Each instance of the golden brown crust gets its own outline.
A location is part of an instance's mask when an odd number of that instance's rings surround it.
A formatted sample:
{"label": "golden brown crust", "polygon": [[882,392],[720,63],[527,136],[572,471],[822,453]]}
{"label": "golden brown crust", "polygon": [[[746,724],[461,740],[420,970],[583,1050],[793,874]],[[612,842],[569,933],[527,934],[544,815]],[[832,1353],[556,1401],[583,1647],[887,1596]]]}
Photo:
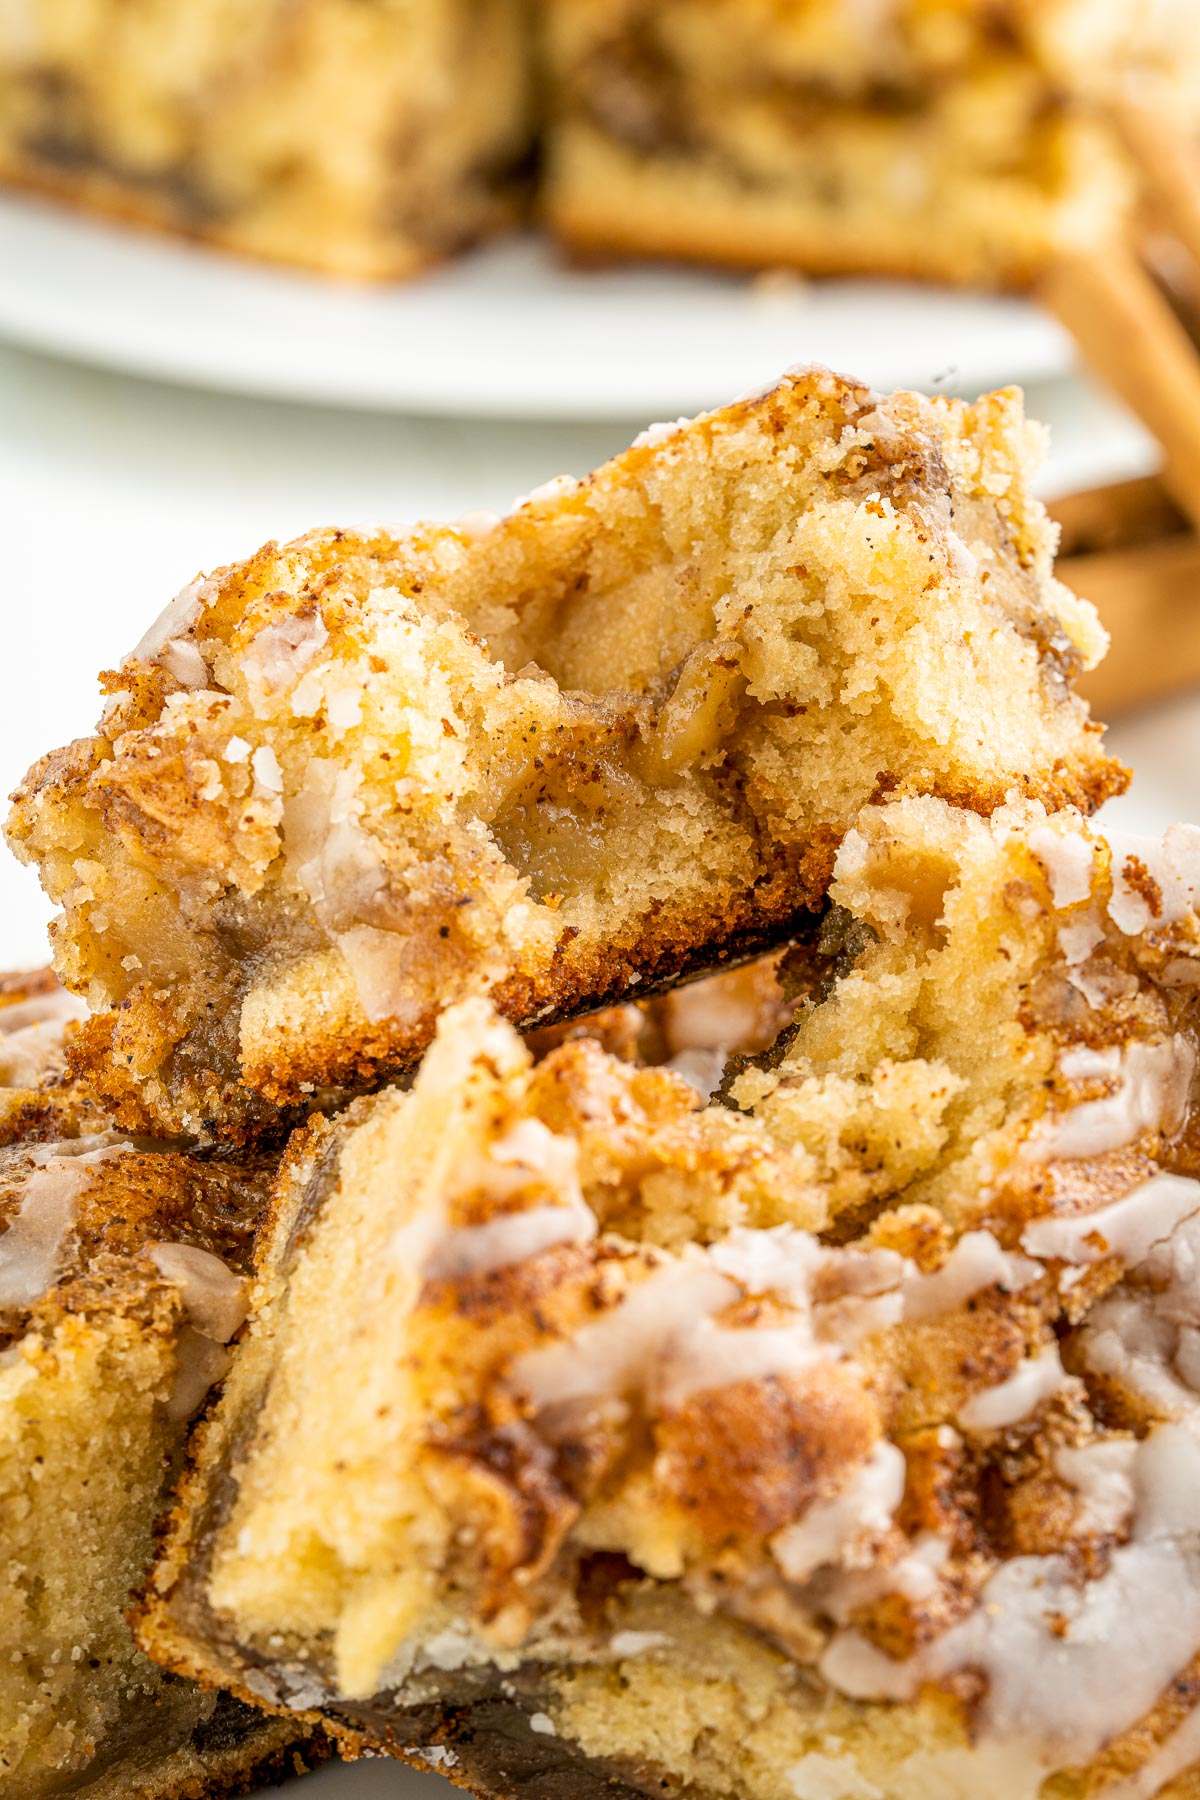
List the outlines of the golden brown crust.
{"label": "golden brown crust", "polygon": [[769,254],[764,254],[761,232],[744,228],[731,195],[729,212],[723,219],[710,212],[691,220],[672,205],[641,221],[624,206],[611,209],[580,194],[559,195],[545,205],[547,225],[572,265],[586,271],[616,266],[631,260],[694,265],[719,271],[752,272],[765,268],[787,270],[819,280],[867,277],[923,284],[1027,293],[1034,288],[1045,267],[1045,256],[1010,254],[1001,265],[986,271],[966,267],[951,250],[943,261],[929,251],[863,242],[859,247],[831,240],[827,232],[801,230],[794,222],[775,236]]}

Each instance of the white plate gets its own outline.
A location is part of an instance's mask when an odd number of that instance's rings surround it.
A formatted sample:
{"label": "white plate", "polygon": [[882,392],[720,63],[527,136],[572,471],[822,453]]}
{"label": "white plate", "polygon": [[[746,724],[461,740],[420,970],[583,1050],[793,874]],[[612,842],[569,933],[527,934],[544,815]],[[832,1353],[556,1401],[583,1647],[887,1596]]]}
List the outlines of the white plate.
{"label": "white plate", "polygon": [[943,386],[966,390],[1060,375],[1072,365],[1066,333],[1029,302],[872,282],[801,283],[653,268],[577,273],[558,265],[550,248],[530,238],[501,242],[406,286],[362,289],[253,265],[16,196],[0,197],[0,332],[35,348],[188,384],[291,399],[466,417],[565,419],[659,418],[694,412],[771,379],[790,363],[815,361],[856,374],[882,388]]}
{"label": "white plate", "polygon": [[259,1800],[310,1800],[452,1800],[456,1794],[461,1799],[461,1791],[439,1776],[420,1774],[390,1758],[360,1759],[357,1763],[327,1765],[315,1775],[297,1783],[288,1783],[282,1791],[277,1788],[264,1791]]}

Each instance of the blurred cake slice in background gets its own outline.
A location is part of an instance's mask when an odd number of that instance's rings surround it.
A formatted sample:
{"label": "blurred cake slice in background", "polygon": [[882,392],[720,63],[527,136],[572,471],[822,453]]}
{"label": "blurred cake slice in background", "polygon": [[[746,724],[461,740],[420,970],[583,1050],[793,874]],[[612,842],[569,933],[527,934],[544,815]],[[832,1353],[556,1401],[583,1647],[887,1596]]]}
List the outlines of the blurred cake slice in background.
{"label": "blurred cake slice in background", "polygon": [[537,1792],[778,1800],[781,1795],[1152,1800],[1200,1761],[1200,1397],[1196,1149],[1200,832],[1181,827],[1159,842],[1106,840],[1075,816],[1017,804],[988,822],[934,801],[869,810],[842,847],[822,968],[782,1040],[729,1084],[753,1115],[702,1102],[672,1071],[637,1068],[576,1037],[538,1061],[483,1001],[448,1012],[410,1092],[385,1091],[297,1135],[280,1176],[247,1334],[217,1408],[205,1420],[138,1631],[154,1656],[272,1709],[294,1710],[489,1795]]}
{"label": "blurred cake slice in background", "polygon": [[1200,14],[1188,1],[1152,7],[1139,0],[955,0],[949,5],[920,0],[668,0],[651,8],[639,0],[544,0],[543,21],[550,80],[543,213],[553,232],[580,256],[646,255],[813,272],[886,274],[977,286],[1026,284],[1060,248],[1087,246],[1121,222],[1137,186],[1105,111],[1116,92],[1132,91],[1193,129],[1200,125]]}
{"label": "blurred cake slice in background", "polygon": [[[0,1797],[29,1800],[68,1793],[108,1800],[182,1800],[242,1792],[273,1776],[307,1766],[306,1734],[159,1670],[137,1649],[125,1616],[151,1556],[155,1523],[181,1461],[184,1429],[229,1361],[227,1345],[245,1314],[245,1270],[268,1175],[123,1138],[90,1108],[73,1109],[69,1090],[10,1085],[0,1091],[0,1120],[29,1129],[0,1148],[0,1538],[4,1547],[4,1579],[0,1587]],[[49,1008],[63,999],[50,979],[6,977],[3,992],[26,991],[5,1010],[39,1007],[39,1017],[0,1038],[9,1077],[16,1073],[14,1039],[50,1021]],[[25,1037],[20,1053],[37,1061],[32,1039]]]}
{"label": "blurred cake slice in background", "polygon": [[876,392],[812,368],[724,410],[653,431],[587,480],[557,480],[509,515],[404,529],[319,532],[198,581],[179,595],[116,674],[98,734],[42,759],[18,793],[9,839],[65,911],[54,932],[59,975],[95,1008],[72,1053],[126,1126],[242,1138],[274,1123],[277,1111],[372,1085],[417,1060],[444,1005],[486,993],[515,1024],[549,1023],[792,935],[821,910],[839,840],[863,804],[887,795],[936,794],[987,813],[1014,793],[1089,810],[1125,783],[1073,686],[1106,644],[1093,610],[1053,579],[1054,532],[1028,484],[1042,444],[1013,391],[974,404]]}
{"label": "blurred cake slice in background", "polygon": [[531,139],[529,44],[523,0],[300,0],[299,5],[270,0],[156,0],[130,6],[118,0],[27,0],[0,13],[0,179],[245,254],[353,277],[405,277],[516,219],[520,175]]}

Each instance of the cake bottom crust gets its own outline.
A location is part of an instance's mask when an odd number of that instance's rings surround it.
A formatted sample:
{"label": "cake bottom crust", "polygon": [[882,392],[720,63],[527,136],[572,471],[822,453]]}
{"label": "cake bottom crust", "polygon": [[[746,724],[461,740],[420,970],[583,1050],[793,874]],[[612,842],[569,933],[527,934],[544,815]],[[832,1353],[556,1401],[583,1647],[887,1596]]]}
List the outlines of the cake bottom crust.
{"label": "cake bottom crust", "polygon": [[228,1800],[276,1785],[310,1770],[333,1754],[333,1741],[322,1731],[301,1726],[295,1718],[267,1715],[226,1693],[218,1693],[212,1707],[194,1727],[187,1742],[172,1748],[154,1748],[152,1739],[147,1743],[143,1732],[136,1745],[126,1744],[113,1750],[102,1767],[94,1763],[56,1791],[83,1796],[83,1800]]}
{"label": "cake bottom crust", "polygon": [[835,204],[797,186],[751,184],[701,158],[642,156],[592,127],[575,123],[563,128],[552,155],[543,203],[544,220],[571,257],[584,264],[631,257],[696,262],[721,269],[788,269],[818,277],[870,275],[970,288],[1023,290],[1033,286],[1063,241],[1091,237],[1121,210],[1125,186],[1117,167],[1094,167],[1091,188],[1055,197],[1029,180],[977,172],[930,183],[930,191],[916,209],[897,207],[865,180],[860,191],[842,193]]}
{"label": "cake bottom crust", "polygon": [[393,227],[373,234],[354,232],[335,238],[319,230],[269,229],[255,219],[192,218],[172,204],[169,197],[149,184],[141,187],[101,168],[58,170],[0,145],[0,185],[127,227],[207,246],[249,262],[269,262],[354,283],[383,284],[407,281],[465,251],[481,241],[518,224],[522,208],[518,195],[497,193],[485,212],[474,206],[460,231],[439,247],[407,237]]}
{"label": "cake bottom crust", "polygon": [[424,1706],[391,1706],[383,1696],[357,1706],[343,1703],[331,1723],[347,1759],[382,1750],[424,1771],[434,1770],[481,1800],[630,1800],[711,1800],[695,1786],[682,1786],[662,1769],[590,1759],[577,1744],[536,1729],[531,1721],[542,1716],[536,1685],[520,1676],[502,1681],[491,1673],[449,1681],[441,1698]]}

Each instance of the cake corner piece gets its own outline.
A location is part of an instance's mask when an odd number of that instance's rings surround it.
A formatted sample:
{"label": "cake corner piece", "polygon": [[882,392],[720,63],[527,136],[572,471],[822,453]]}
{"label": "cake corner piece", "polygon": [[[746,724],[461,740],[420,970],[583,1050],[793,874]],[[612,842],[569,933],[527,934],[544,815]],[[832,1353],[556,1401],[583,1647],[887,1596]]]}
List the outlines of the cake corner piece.
{"label": "cake corner piece", "polygon": [[156,1668],[137,1650],[125,1612],[152,1559],[156,1519],[181,1456],[184,1428],[229,1359],[225,1344],[245,1317],[243,1271],[263,1196],[263,1171],[128,1140],[64,1068],[64,1049],[83,1009],[44,971],[0,977],[0,1515],[8,1563],[0,1613],[0,1794],[28,1800],[69,1792],[95,1800],[183,1800],[239,1794],[305,1769],[329,1753],[325,1738]]}

